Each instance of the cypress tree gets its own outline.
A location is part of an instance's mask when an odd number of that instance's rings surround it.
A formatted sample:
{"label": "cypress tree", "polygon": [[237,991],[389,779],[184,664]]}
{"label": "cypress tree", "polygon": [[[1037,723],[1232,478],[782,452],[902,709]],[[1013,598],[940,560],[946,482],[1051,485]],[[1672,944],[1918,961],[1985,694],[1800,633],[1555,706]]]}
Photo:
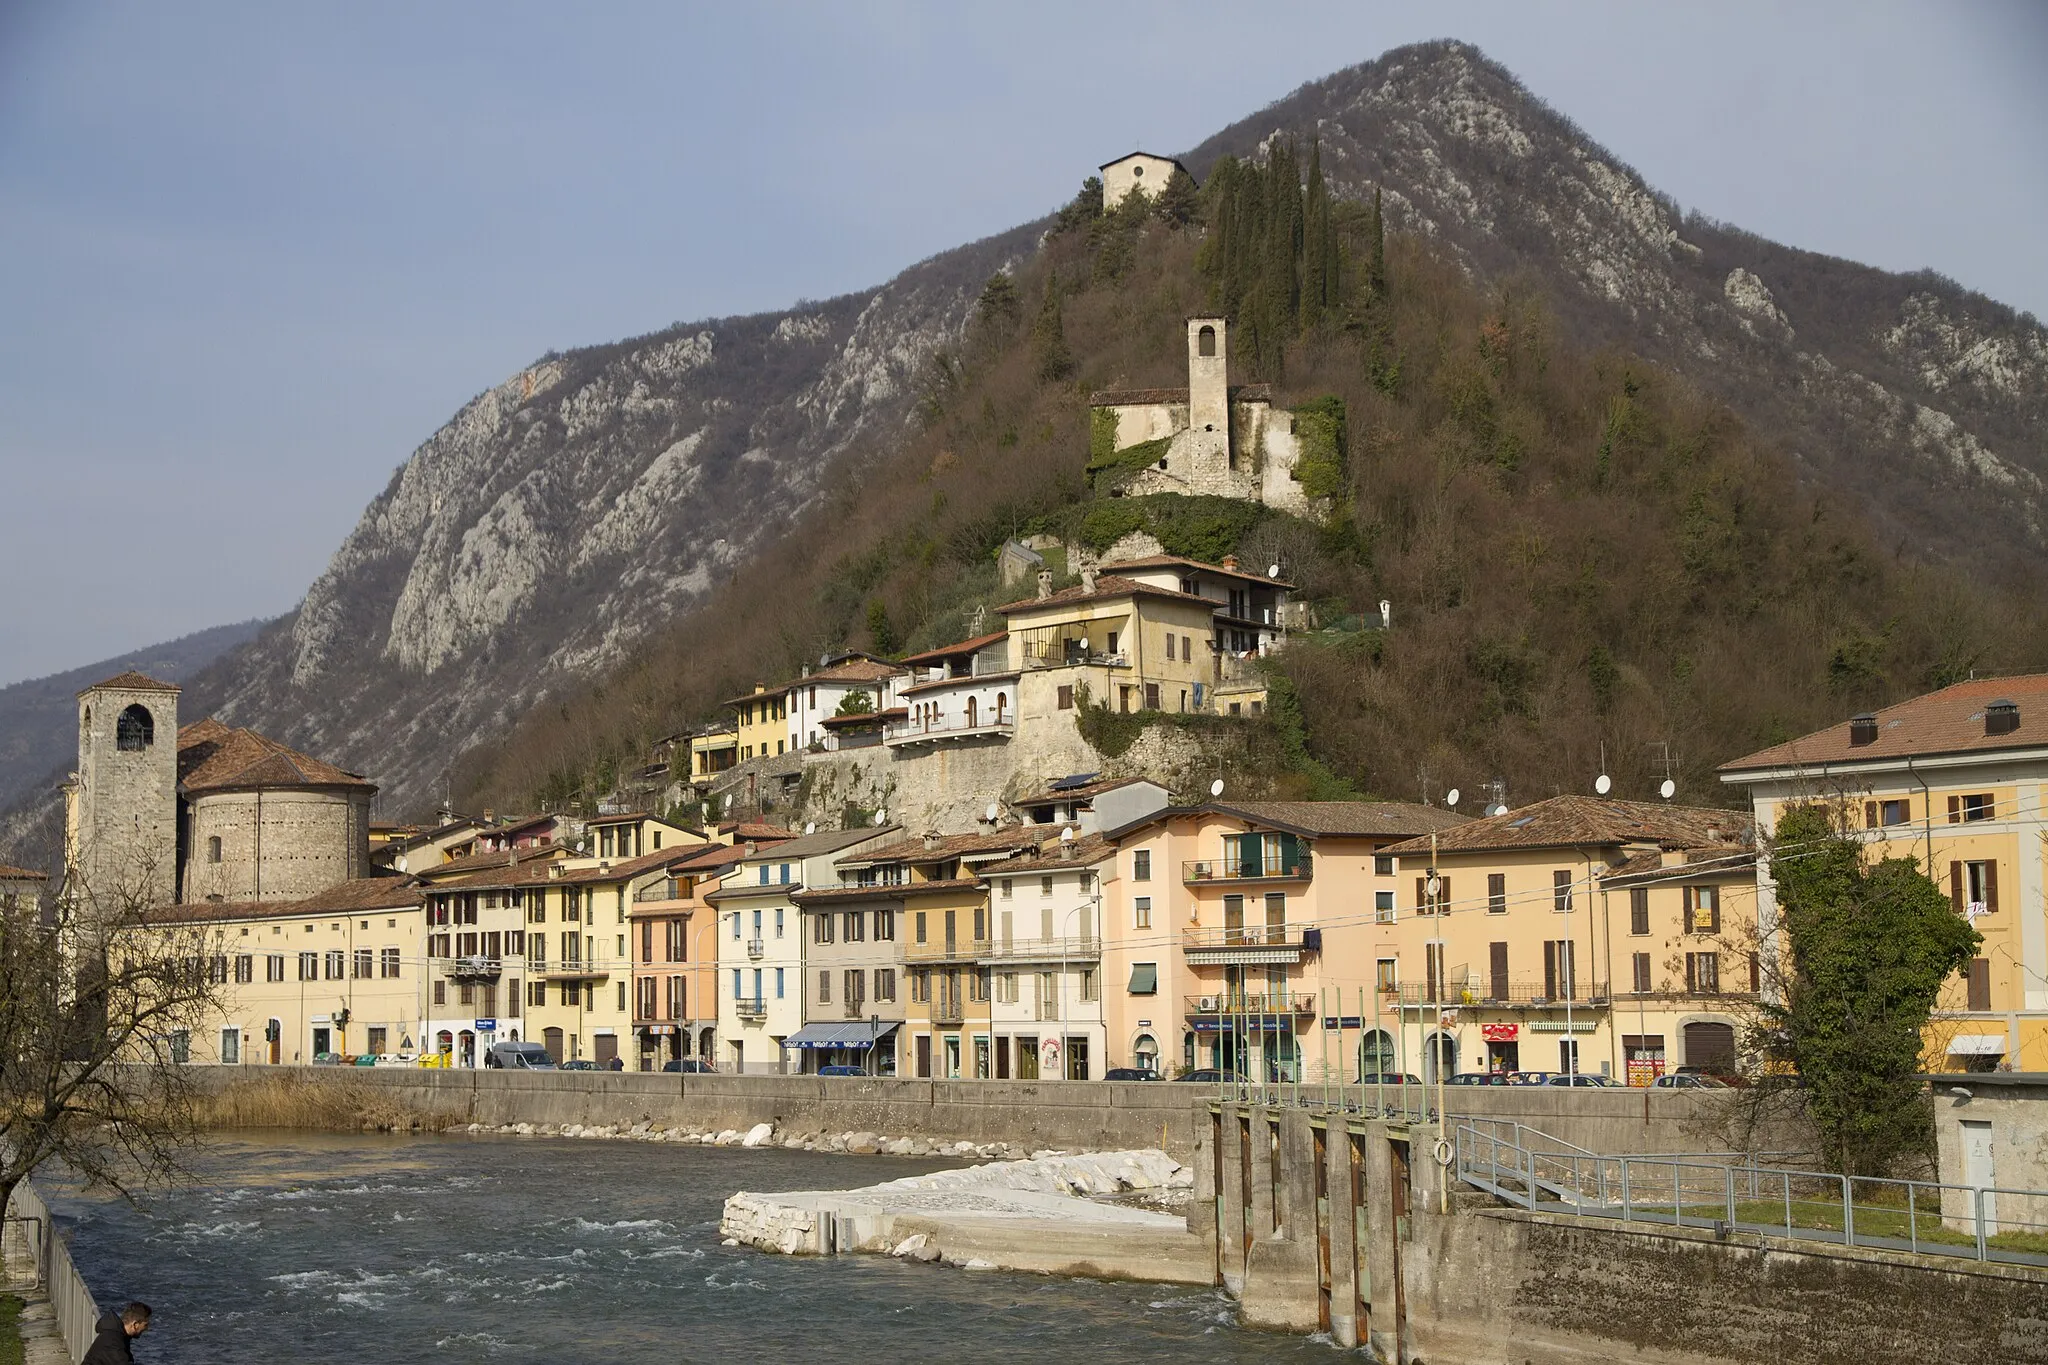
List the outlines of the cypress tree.
{"label": "cypress tree", "polygon": [[1305,327],[1314,327],[1320,324],[1338,304],[1340,293],[1337,243],[1331,221],[1329,197],[1320,162],[1320,145],[1312,143],[1304,210],[1302,283],[1302,320]]}
{"label": "cypress tree", "polygon": [[1058,382],[1071,376],[1075,367],[1071,351],[1064,336],[1062,311],[1056,271],[1048,276],[1044,299],[1032,330],[1032,345],[1038,376],[1042,382]]}
{"label": "cypress tree", "polygon": [[1013,282],[1007,273],[998,272],[990,277],[977,301],[975,311],[977,321],[985,326],[1006,331],[1021,318],[1021,304]]}
{"label": "cypress tree", "polygon": [[1366,286],[1375,301],[1383,299],[1387,289],[1384,224],[1380,187],[1376,186],[1368,229],[1369,241]]}
{"label": "cypress tree", "polygon": [[1192,177],[1184,170],[1176,168],[1155,203],[1154,210],[1161,219],[1174,228],[1182,228],[1196,221],[1200,211],[1200,198]]}

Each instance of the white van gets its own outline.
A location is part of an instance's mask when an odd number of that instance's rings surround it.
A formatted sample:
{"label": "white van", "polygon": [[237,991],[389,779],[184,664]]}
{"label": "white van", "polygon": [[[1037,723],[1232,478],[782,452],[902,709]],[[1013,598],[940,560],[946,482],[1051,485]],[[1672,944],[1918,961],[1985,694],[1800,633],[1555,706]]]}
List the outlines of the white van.
{"label": "white van", "polygon": [[488,1068],[546,1070],[558,1069],[542,1045],[530,1042],[504,1042],[493,1045],[486,1055],[484,1064]]}

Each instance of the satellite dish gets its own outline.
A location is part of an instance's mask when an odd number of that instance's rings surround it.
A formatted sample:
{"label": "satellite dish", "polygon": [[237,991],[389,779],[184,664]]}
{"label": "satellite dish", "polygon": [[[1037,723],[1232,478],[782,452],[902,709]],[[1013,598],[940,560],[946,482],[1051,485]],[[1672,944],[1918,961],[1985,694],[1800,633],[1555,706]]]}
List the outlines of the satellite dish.
{"label": "satellite dish", "polygon": [[1429,897],[1434,898],[1439,894],[1441,887],[1441,881],[1437,873],[1433,869],[1428,876],[1426,884],[1426,892]]}
{"label": "satellite dish", "polygon": [[992,824],[996,822],[1000,813],[1000,809],[997,803],[991,801],[985,809],[985,819]]}
{"label": "satellite dish", "polygon": [[1603,773],[1597,777],[1594,785],[1596,793],[1604,796],[1610,792],[1612,785],[1610,777]]}
{"label": "satellite dish", "polygon": [[1664,799],[1669,800],[1675,795],[1676,785],[1672,779],[1666,778],[1660,787],[1660,794]]}
{"label": "satellite dish", "polygon": [[816,826],[815,822],[807,822],[804,831],[807,836],[816,833]]}
{"label": "satellite dish", "polygon": [[407,859],[401,854],[395,861],[395,869],[402,873],[407,871]]}
{"label": "satellite dish", "polygon": [[585,842],[579,838],[575,845],[575,852],[579,854],[583,853],[585,849]]}
{"label": "satellite dish", "polygon": [[1210,788],[1210,794],[1213,798],[1222,796],[1224,788],[1224,782],[1220,777],[1211,782]]}
{"label": "satellite dish", "polygon": [[885,808],[877,810],[873,819],[873,824],[879,826],[885,823],[887,817]]}
{"label": "satellite dish", "polygon": [[1497,816],[1507,813],[1508,807],[1503,803],[1495,803],[1494,805],[1487,807],[1485,813],[1489,816]]}
{"label": "satellite dish", "polygon": [[1452,788],[1448,792],[1445,799],[1447,807],[1455,807],[1458,803],[1461,795],[1460,790],[1456,788]]}
{"label": "satellite dish", "polygon": [[724,799],[724,809],[729,811],[733,803],[733,796],[729,792]]}
{"label": "satellite dish", "polygon": [[1276,579],[1280,576],[1281,564],[1275,563],[1269,566],[1268,577]]}
{"label": "satellite dish", "polygon": [[1061,832],[1060,839],[1062,843],[1071,843],[1075,837],[1075,833],[1073,827],[1064,827]]}

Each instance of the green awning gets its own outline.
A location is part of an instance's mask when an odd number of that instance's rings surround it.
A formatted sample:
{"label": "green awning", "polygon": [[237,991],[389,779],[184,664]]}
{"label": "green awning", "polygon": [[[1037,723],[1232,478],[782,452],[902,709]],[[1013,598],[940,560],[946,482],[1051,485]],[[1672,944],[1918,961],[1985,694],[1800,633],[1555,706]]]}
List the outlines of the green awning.
{"label": "green awning", "polygon": [[1128,993],[1134,995],[1148,995],[1157,993],[1157,968],[1155,963],[1134,963],[1128,987]]}

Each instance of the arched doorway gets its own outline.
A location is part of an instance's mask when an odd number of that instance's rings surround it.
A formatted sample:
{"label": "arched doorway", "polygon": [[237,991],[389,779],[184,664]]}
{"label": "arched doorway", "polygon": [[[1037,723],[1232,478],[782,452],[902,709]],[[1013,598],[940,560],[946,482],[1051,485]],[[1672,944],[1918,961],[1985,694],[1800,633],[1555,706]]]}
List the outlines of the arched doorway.
{"label": "arched doorway", "polygon": [[563,1059],[564,1031],[559,1027],[546,1027],[543,1032],[543,1046],[550,1059],[559,1066]]}
{"label": "arched doorway", "polygon": [[1361,1077],[1369,1078],[1395,1071],[1397,1052],[1391,1035],[1386,1030],[1376,1029],[1367,1032],[1361,1040],[1359,1054],[1359,1069]]}
{"label": "arched doorway", "polygon": [[436,1046],[437,1054],[443,1059],[442,1065],[448,1064],[448,1059],[452,1057],[454,1048],[454,1036],[452,1032],[444,1029],[438,1032],[436,1039]]}
{"label": "arched doorway", "polygon": [[458,1050],[461,1066],[471,1068],[476,1065],[476,1036],[473,1031],[466,1029],[460,1032],[458,1038]]}
{"label": "arched doorway", "polygon": [[1440,1075],[1443,1079],[1457,1073],[1458,1047],[1455,1036],[1443,1033],[1431,1034],[1425,1049],[1423,1081],[1427,1084],[1434,1085],[1439,1083]]}
{"label": "arched doorway", "polygon": [[698,1057],[708,1063],[714,1060],[716,1039],[716,1032],[714,1027],[707,1026],[701,1030],[698,1040]]}
{"label": "arched doorway", "polygon": [[1140,1034],[1135,1042],[1133,1050],[1134,1065],[1139,1069],[1155,1075],[1159,1074],[1159,1046],[1155,1038],[1149,1034]]}
{"label": "arched doorway", "polygon": [[995,722],[998,726],[1004,723],[1006,710],[1007,698],[1005,693],[997,692],[995,699]]}
{"label": "arched doorway", "polygon": [[976,728],[978,724],[978,699],[970,694],[966,702],[966,728]]}

